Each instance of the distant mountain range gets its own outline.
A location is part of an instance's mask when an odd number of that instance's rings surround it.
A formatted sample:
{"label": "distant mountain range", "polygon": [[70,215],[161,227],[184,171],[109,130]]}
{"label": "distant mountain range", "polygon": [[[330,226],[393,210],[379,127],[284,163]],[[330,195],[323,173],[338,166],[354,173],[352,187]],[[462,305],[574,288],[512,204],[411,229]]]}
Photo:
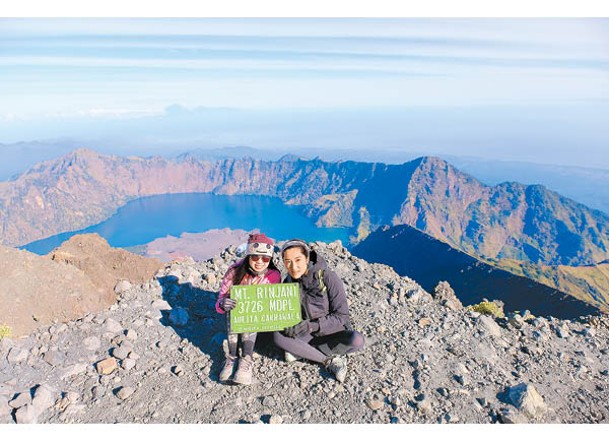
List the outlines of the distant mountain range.
{"label": "distant mountain range", "polygon": [[[431,154],[432,156],[440,156],[458,169],[471,175],[485,184],[494,185],[508,181],[513,181],[525,184],[540,184],[562,195],[580,202],[589,207],[609,213],[609,188],[606,184],[609,180],[609,169],[512,161],[478,157]],[[135,147],[113,143],[103,142],[97,140],[95,150],[101,153],[147,157],[156,155],[180,160],[185,156],[193,156],[202,160],[209,160],[249,158],[267,160],[277,160],[288,153],[307,159],[318,157],[325,161],[382,162],[388,164],[400,164],[430,154],[423,151],[418,152],[401,149],[335,149],[291,146],[280,149],[263,149],[246,146],[202,147],[200,142],[162,144],[155,147]],[[91,141],[78,141],[70,139],[57,139],[7,144],[0,144],[3,161],[0,161],[0,181],[8,180],[17,176],[41,161],[49,160],[70,152],[84,145],[91,145]]]}
{"label": "distant mountain range", "polygon": [[467,254],[489,261],[503,262],[507,259],[535,266],[569,266],[596,265],[609,259],[609,216],[564,197],[541,186],[506,182],[493,186],[486,185],[438,158],[423,157],[401,164],[368,163],[349,161],[326,162],[319,159],[307,160],[287,155],[275,161],[248,158],[236,159],[204,160],[192,155],[184,155],[177,159],[107,156],[83,148],[57,159],[39,164],[12,181],[0,183],[0,240],[4,245],[18,246],[65,231],[76,231],[104,220],[129,200],[156,194],[197,192],[221,194],[251,194],[278,197],[286,203],[298,206],[321,227],[350,227],[357,231],[354,243],[360,242],[379,227],[386,225],[408,225]]}
{"label": "distant mountain range", "polygon": [[489,259],[511,258],[536,264],[557,265],[591,265],[609,259],[609,216],[564,197],[541,186],[504,183],[494,186],[485,185],[439,158],[424,157],[399,165],[347,161],[327,162],[286,156],[276,162],[251,159],[200,160],[190,155],[176,159],[107,156],[81,149],[55,160],[39,164],[13,181],[0,183],[1,242],[8,245],[20,245],[61,232],[78,230],[105,219],[129,200],[155,194],[187,192],[209,192],[219,194],[254,194],[278,197],[288,204],[298,205],[321,226],[358,228],[361,239],[378,227],[384,225],[410,225],[465,252]]}
{"label": "distant mountain range", "polygon": [[609,213],[609,188],[606,184],[609,180],[609,169],[545,164],[540,164],[512,161],[501,161],[478,158],[443,156],[443,158],[460,170],[469,174],[487,185],[494,185],[507,181],[513,181],[525,184],[540,184],[562,195],[582,203],[591,208],[600,210]]}

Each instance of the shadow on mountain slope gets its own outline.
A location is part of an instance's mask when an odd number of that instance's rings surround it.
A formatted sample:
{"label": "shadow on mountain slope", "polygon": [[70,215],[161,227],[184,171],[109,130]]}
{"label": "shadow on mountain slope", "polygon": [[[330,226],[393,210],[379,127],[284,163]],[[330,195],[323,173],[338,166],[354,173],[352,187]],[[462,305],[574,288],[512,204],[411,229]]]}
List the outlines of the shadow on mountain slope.
{"label": "shadow on mountain slope", "polygon": [[564,319],[573,319],[581,316],[600,313],[598,308],[577,299],[565,293],[534,281],[491,266],[451,247],[411,227],[403,225],[376,231],[352,250],[353,254],[370,262],[384,263],[391,266],[400,274],[413,278],[425,289],[431,292],[440,280],[448,281],[463,305],[477,304],[485,298],[504,301],[506,311],[519,311],[530,310],[534,315],[551,316]]}
{"label": "shadow on mountain slope", "polygon": [[[161,311],[162,315],[161,324],[173,328],[182,339],[186,339],[210,357],[213,362],[213,366],[210,372],[210,379],[218,382],[218,375],[223,365],[225,358],[223,348],[223,342],[226,338],[226,316],[218,313],[215,308],[218,292],[205,290],[194,286],[189,282],[180,283],[178,277],[171,275],[157,278],[162,288],[162,297],[169,305],[171,309]],[[272,333],[259,333],[256,343],[255,351],[263,356],[274,357],[278,355],[277,349],[272,345]]]}

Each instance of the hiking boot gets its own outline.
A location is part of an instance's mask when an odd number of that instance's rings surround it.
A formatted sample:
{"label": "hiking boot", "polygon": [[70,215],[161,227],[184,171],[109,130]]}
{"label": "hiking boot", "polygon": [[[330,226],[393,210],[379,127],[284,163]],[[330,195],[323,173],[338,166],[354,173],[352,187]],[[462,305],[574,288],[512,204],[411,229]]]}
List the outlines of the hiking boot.
{"label": "hiking boot", "polygon": [[253,361],[252,356],[248,355],[247,356],[241,357],[239,359],[238,367],[232,382],[244,385],[251,385],[253,381]]}
{"label": "hiking boot", "polygon": [[226,355],[226,359],[223,367],[219,375],[220,382],[225,382],[229,381],[233,374],[234,367],[236,362],[237,358],[236,356]]}
{"label": "hiking boot", "polygon": [[288,363],[295,362],[293,361],[301,360],[301,357],[296,356],[291,353],[287,351],[286,350],[284,355],[285,357],[285,361]]}
{"label": "hiking boot", "polygon": [[345,381],[347,372],[347,362],[346,358],[336,356],[327,360],[324,364],[327,370],[335,375],[336,380],[342,383]]}

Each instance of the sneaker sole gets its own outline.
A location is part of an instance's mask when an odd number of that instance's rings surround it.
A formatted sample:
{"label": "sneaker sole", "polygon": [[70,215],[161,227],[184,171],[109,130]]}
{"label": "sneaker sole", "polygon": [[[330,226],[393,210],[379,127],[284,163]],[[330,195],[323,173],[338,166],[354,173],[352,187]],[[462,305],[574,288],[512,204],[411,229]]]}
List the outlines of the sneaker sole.
{"label": "sneaker sole", "polygon": [[233,379],[232,382],[233,384],[238,385],[251,385],[255,383],[254,379],[249,382],[240,381],[236,379]]}

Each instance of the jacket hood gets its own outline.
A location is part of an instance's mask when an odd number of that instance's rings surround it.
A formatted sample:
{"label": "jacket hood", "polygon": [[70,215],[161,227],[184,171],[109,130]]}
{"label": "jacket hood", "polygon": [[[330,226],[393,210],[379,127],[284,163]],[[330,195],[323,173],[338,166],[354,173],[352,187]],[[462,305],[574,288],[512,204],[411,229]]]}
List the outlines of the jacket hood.
{"label": "jacket hood", "polygon": [[319,256],[316,251],[312,250],[311,250],[309,258],[309,263],[308,270],[309,274],[314,273],[321,269],[325,269],[328,267],[326,261],[322,258],[324,257]]}

